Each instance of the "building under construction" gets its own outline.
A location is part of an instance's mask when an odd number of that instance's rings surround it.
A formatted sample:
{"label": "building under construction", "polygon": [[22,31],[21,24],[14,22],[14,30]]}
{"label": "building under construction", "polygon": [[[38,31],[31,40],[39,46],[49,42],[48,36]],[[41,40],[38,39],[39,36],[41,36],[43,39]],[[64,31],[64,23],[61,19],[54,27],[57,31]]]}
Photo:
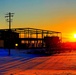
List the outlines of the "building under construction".
{"label": "building under construction", "polygon": [[[53,39],[54,41],[56,37],[57,39],[57,36],[59,40],[57,41],[61,42],[61,36],[62,38],[61,33],[62,32],[52,31],[39,29],[31,28],[12,28],[11,30],[7,29],[1,29],[0,32],[0,47],[8,48],[10,45],[10,48],[15,48],[15,47],[23,49],[30,48],[42,48],[46,47],[46,46],[45,42],[46,44],[45,38],[48,37],[52,38],[50,37],[55,38]],[[50,42],[52,43],[55,42],[51,40]],[[48,44],[49,42],[48,41],[50,40],[47,40]]]}

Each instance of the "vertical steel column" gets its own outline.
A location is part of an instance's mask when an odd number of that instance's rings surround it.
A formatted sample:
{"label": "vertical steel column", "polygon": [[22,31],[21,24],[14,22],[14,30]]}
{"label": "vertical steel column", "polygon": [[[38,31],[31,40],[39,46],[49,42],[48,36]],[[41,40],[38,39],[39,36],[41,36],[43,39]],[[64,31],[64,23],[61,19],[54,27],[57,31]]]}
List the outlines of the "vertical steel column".
{"label": "vertical steel column", "polygon": [[28,29],[28,49],[29,47],[29,27]]}
{"label": "vertical steel column", "polygon": [[43,29],[42,32],[42,49],[44,45],[43,39],[44,37],[43,33],[44,35]]}
{"label": "vertical steel column", "polygon": [[36,47],[38,47],[38,31],[36,29]]}

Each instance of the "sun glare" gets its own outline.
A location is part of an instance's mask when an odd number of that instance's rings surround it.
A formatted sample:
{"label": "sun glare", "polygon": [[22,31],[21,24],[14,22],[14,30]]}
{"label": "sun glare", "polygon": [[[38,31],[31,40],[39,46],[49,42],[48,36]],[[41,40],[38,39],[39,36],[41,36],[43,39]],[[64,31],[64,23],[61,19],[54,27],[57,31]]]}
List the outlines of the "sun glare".
{"label": "sun glare", "polygon": [[72,42],[76,42],[76,33],[72,33],[70,37],[69,35],[69,41]]}
{"label": "sun glare", "polygon": [[74,34],[74,38],[76,38],[76,34]]}

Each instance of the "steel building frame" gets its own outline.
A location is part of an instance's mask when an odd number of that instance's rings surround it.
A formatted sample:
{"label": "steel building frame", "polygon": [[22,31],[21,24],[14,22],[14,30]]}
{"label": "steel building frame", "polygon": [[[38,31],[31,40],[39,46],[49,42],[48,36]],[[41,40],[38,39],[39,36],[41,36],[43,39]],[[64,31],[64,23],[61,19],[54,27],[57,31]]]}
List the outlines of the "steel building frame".
{"label": "steel building frame", "polygon": [[[62,40],[62,36],[61,32],[54,31],[46,30],[39,29],[33,28],[12,28],[11,30],[17,33],[19,33],[19,38],[21,42],[24,41],[23,43],[28,43],[28,47],[30,43],[31,44],[33,41],[36,46],[37,47],[38,47],[38,43],[41,42],[42,43],[42,47],[44,47],[44,40],[43,42],[44,37],[49,36],[57,36],[61,39],[59,40]],[[4,30],[5,31],[9,29],[0,29],[0,30]]]}

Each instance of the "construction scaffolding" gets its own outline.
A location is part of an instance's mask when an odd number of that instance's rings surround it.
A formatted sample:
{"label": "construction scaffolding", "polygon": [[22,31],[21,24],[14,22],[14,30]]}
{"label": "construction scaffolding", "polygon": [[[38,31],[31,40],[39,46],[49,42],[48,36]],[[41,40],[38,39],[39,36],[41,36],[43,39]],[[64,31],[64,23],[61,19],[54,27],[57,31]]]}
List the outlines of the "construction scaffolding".
{"label": "construction scaffolding", "polygon": [[[19,34],[19,36],[18,40],[19,38],[18,42],[19,40],[18,46],[22,47],[20,48],[26,48],[24,47],[29,48],[41,48],[45,47],[44,38],[44,37],[49,36],[49,37],[54,36],[58,36],[61,42],[62,38],[62,36],[61,32],[54,31],[46,30],[39,29],[33,28],[12,28],[11,31]],[[0,30],[6,31],[9,29],[2,29]]]}

